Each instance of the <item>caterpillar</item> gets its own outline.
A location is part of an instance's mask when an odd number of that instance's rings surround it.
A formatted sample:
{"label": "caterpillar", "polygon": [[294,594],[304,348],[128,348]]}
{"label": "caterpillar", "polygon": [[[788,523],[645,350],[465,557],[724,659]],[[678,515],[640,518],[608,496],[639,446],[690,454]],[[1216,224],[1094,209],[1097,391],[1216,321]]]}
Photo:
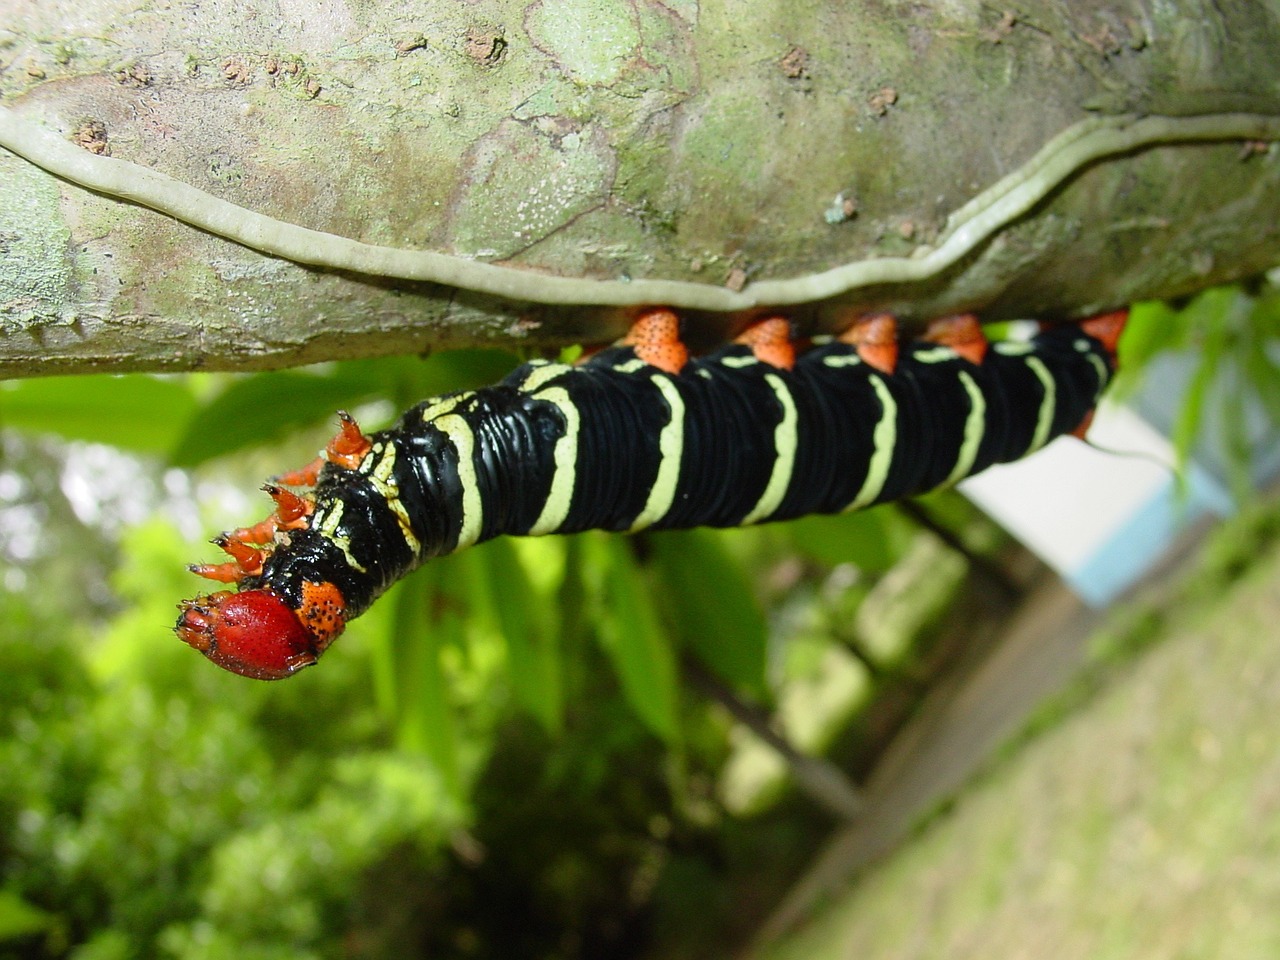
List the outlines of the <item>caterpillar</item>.
{"label": "caterpillar", "polygon": [[1123,310],[1044,330],[1030,340],[989,343],[972,314],[934,320],[922,338],[900,344],[892,316],[865,316],[840,335],[796,342],[786,319],[770,315],[751,324],[736,340],[707,355],[691,359],[673,310],[652,307],[639,314],[624,339],[575,366],[541,360],[523,364],[498,385],[428,399],[409,410],[393,428],[366,435],[349,415],[340,412],[340,430],[317,460],[264,486],[276,505],[267,519],[214,538],[231,560],[189,568],[202,577],[238,586],[182,603],[177,635],[220,667],[250,678],[281,679],[314,664],[344,628],[394,582],[424,562],[497,536],[745,525],[862,508],[950,485],[993,464],[1025,457],[1061,434],[1083,435],[1101,393],[1114,374],[1116,343],[1128,314]]}

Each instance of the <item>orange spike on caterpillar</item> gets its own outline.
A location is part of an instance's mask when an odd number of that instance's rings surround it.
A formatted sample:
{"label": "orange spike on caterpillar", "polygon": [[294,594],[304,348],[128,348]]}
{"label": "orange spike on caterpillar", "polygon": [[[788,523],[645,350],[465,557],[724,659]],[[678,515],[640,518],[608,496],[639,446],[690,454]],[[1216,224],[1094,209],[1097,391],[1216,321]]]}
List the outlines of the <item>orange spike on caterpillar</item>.
{"label": "orange spike on caterpillar", "polygon": [[962,357],[977,365],[981,365],[987,353],[989,344],[975,314],[960,314],[936,319],[930,322],[922,338],[951,348]]}
{"label": "orange spike on caterpillar", "polygon": [[734,342],[749,346],[757,360],[780,369],[790,370],[795,367],[796,349],[789,320],[779,316],[772,316],[754,322],[735,338]]}
{"label": "orange spike on caterpillar", "polygon": [[266,545],[272,542],[276,533],[280,528],[279,518],[273,513],[254,524],[229,531],[226,536],[235,540],[248,544]]}
{"label": "orange spike on caterpillar", "polygon": [[228,537],[250,544],[266,545],[271,543],[279,530],[293,530],[305,527],[307,518],[314,510],[314,502],[277,484],[267,483],[260,488],[270,495],[276,504],[276,509],[264,519],[255,524],[230,531]]}
{"label": "orange spike on caterpillar", "polygon": [[276,502],[275,516],[279,519],[279,529],[297,529],[305,525],[305,518],[314,511],[314,502],[276,484],[267,483],[260,488]]}
{"label": "orange spike on caterpillar", "polygon": [[892,374],[896,368],[899,354],[896,318],[886,313],[876,313],[859,318],[836,339],[854,346],[859,357],[867,364],[884,374]]}
{"label": "orange spike on caterpillar", "polygon": [[302,467],[275,475],[271,479],[274,485],[282,484],[293,487],[314,487],[320,472],[326,462],[331,462],[354,470],[371,447],[369,439],[362,432],[354,419],[345,411],[338,411],[339,429],[319,456]]}
{"label": "orange spike on caterpillar", "polygon": [[673,311],[665,308],[657,308],[643,312],[636,318],[627,334],[619,341],[619,345],[632,347],[639,359],[670,374],[678,374],[689,361],[689,350],[680,338],[679,319]]}
{"label": "orange spike on caterpillar", "polygon": [[274,475],[271,479],[275,484],[282,484],[295,487],[314,487],[317,481],[319,473],[326,461],[325,456],[319,456],[300,468]]}
{"label": "orange spike on caterpillar", "polygon": [[240,568],[244,576],[251,577],[260,576],[266,556],[265,552],[229,534],[223,534],[213,539],[213,543],[229,555]]}
{"label": "orange spike on caterpillar", "polygon": [[244,579],[245,573],[238,563],[233,561],[214,564],[187,564],[188,571],[203,578],[218,582],[232,584],[238,584]]}
{"label": "orange spike on caterpillar", "polygon": [[363,434],[353,417],[345,411],[339,410],[338,415],[340,423],[339,431],[326,447],[324,456],[330,462],[349,469],[355,469],[372,447],[370,439]]}
{"label": "orange spike on caterpillar", "polygon": [[188,565],[188,569],[193,573],[204,578],[225,583],[241,583],[245,578],[260,576],[266,556],[265,552],[236,537],[234,534],[224,533],[210,541],[232,557],[232,561],[215,564]]}
{"label": "orange spike on caterpillar", "polygon": [[1079,326],[1083,331],[1101,342],[1114,360],[1117,352],[1119,340],[1126,326],[1129,314],[1129,309],[1123,309],[1094,316],[1079,322]]}

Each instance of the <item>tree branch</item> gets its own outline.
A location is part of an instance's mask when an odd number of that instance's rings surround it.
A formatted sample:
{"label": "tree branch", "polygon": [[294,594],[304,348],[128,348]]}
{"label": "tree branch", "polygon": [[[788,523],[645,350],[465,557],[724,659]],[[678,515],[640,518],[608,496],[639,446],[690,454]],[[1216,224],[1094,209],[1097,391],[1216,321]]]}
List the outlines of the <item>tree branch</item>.
{"label": "tree branch", "polygon": [[[442,12],[425,3],[392,20],[373,10],[334,39],[238,18],[201,20],[198,39],[163,11],[131,19],[109,44],[99,40],[121,16],[121,0],[101,0],[76,28],[54,23],[43,37],[18,35],[0,85],[12,106],[1,109],[0,212],[0,375],[135,369],[249,369],[462,344],[555,344],[616,336],[634,304],[659,302],[689,309],[693,339],[719,339],[745,310],[781,306],[810,328],[838,326],[858,311],[888,309],[915,320],[966,308],[1001,316],[1078,314],[1250,275],[1280,260],[1280,161],[1261,141],[1280,139],[1280,97],[1264,74],[1280,48],[1280,29],[1265,9],[1206,10],[1121,2],[1087,12],[1045,0],[994,20],[981,8],[882,15],[845,9],[778,18],[787,5],[755,0],[733,17],[652,3],[604,13],[589,32],[574,33],[541,3],[511,3],[504,23],[476,24],[465,4]],[[410,45],[399,35],[405,22],[429,23]],[[1082,120],[1084,105],[1116,112]],[[477,30],[504,43],[476,45]]]}

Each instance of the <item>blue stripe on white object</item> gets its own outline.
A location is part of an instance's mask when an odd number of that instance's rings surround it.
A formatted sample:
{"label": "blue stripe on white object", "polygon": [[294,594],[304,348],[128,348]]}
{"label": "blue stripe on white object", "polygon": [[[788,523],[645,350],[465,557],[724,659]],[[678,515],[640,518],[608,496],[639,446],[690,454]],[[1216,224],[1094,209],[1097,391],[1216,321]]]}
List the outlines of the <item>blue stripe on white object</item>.
{"label": "blue stripe on white object", "polygon": [[1168,440],[1130,409],[1103,404],[1088,432],[1089,440],[1107,453],[1071,438],[1058,438],[1037,455],[1016,463],[997,466],[960,484],[957,488],[1057,572],[1083,601],[1094,607],[1104,607],[1152,570],[1167,554],[1181,534],[1206,515],[1226,516],[1233,507],[1224,486],[1205,470],[1193,464],[1187,470],[1185,486],[1179,490],[1174,473],[1175,454]]}

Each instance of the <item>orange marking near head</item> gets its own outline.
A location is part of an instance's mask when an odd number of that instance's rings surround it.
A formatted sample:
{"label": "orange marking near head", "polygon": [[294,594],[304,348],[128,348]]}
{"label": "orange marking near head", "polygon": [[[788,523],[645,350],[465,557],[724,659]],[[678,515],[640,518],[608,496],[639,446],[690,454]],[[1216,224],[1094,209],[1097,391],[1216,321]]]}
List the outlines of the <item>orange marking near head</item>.
{"label": "orange marking near head", "polygon": [[372,443],[368,437],[363,434],[356,422],[346,411],[337,411],[340,422],[339,431],[326,447],[326,458],[336,465],[349,469],[357,469],[364,457],[372,448]]}
{"label": "orange marking near head", "polygon": [[897,335],[897,322],[892,315],[884,313],[863,316],[836,338],[841,342],[854,346],[859,357],[870,366],[886,374],[892,374],[896,368],[899,351]]}
{"label": "orange marking near head", "polygon": [[295,612],[299,620],[315,639],[318,652],[322,652],[345,628],[345,600],[337,586],[332,583],[304,581],[302,587],[302,602]]}
{"label": "orange marking near head", "polygon": [[791,334],[791,326],[789,321],[782,317],[770,317],[755,322],[745,329],[733,342],[749,346],[757,360],[780,369],[789,370],[795,368],[796,350]]}
{"label": "orange marking near head", "polygon": [[688,350],[680,338],[678,316],[667,308],[652,308],[639,315],[626,335],[619,341],[619,345],[632,347],[639,359],[670,374],[679,374],[690,358]]}
{"label": "orange marking near head", "polygon": [[1129,313],[1128,308],[1091,317],[1080,322],[1080,326],[1083,331],[1101,342],[1111,357],[1115,358],[1119,339],[1126,325]]}
{"label": "orange marking near head", "polygon": [[958,355],[976,365],[981,365],[986,355],[989,345],[976,316],[972,314],[963,314],[939,318],[930,322],[922,339],[949,347],[955,351]]}

